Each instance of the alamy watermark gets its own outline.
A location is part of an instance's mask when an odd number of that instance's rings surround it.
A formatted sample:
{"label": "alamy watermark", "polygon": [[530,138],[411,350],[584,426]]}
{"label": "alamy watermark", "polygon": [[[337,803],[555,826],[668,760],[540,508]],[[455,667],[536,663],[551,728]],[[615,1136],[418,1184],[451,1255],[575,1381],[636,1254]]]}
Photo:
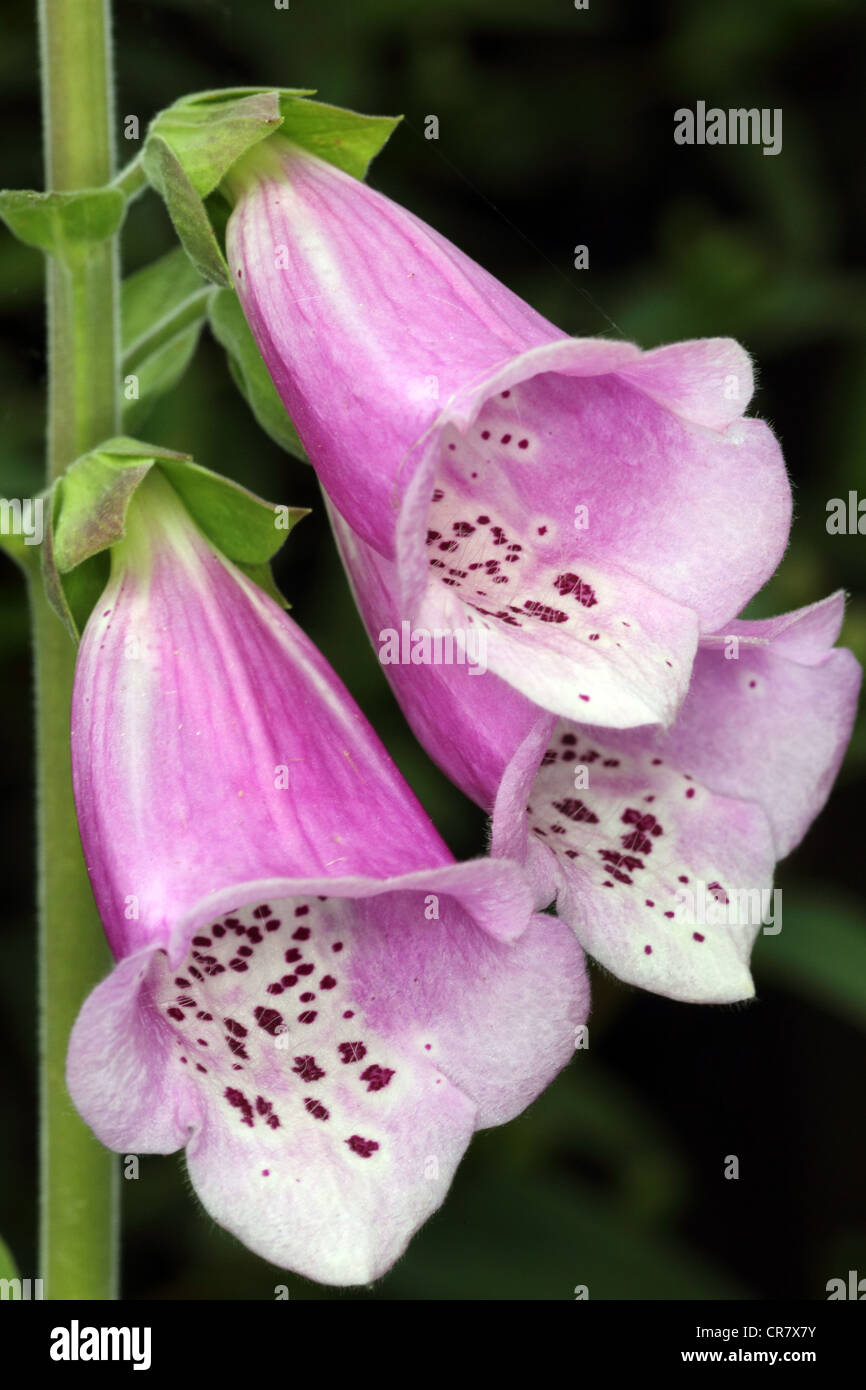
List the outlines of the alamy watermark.
{"label": "alamy watermark", "polygon": [[43,1284],[43,1278],[32,1279],[28,1277],[23,1279],[17,1277],[10,1279],[4,1278],[0,1280],[0,1300],[21,1301],[40,1300],[44,1299]]}
{"label": "alamy watermark", "polygon": [[133,1327],[81,1326],[77,1319],[73,1319],[69,1326],[60,1325],[51,1329],[49,1355],[53,1361],[131,1362],[134,1371],[151,1369],[152,1328],[137,1326]]}
{"label": "alamy watermark", "polygon": [[487,669],[487,630],[481,627],[471,627],[467,629],[439,629],[413,628],[408,621],[402,620],[399,633],[394,627],[380,630],[378,655],[381,664],[422,665],[467,665],[470,675],[484,674]]}
{"label": "alamy watermark", "polygon": [[723,889],[719,883],[706,884],[700,879],[692,885],[679,891],[676,896],[674,910],[675,919],[682,925],[697,926],[743,926],[761,927],[764,935],[778,935],[782,928],[782,890],[765,888]]}
{"label": "alamy watermark", "polygon": [[758,145],[762,145],[764,156],[777,156],[782,151],[782,108],[733,108],[726,110],[714,107],[707,108],[706,102],[698,100],[694,109],[681,107],[674,112],[674,142],[680,145]]}
{"label": "alamy watermark", "polygon": [[37,545],[41,543],[44,534],[43,519],[44,498],[39,497],[20,499],[0,498],[0,535],[23,535],[25,545]]}

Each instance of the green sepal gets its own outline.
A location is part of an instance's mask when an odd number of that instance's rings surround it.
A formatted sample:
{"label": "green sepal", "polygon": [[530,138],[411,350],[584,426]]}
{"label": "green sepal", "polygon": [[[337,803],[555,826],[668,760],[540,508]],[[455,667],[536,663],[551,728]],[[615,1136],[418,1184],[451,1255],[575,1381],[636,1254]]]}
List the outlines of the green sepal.
{"label": "green sepal", "polygon": [[262,590],[269,597],[281,607],[287,611],[292,605],[276,584],[270,564],[248,564],[235,561],[236,567],[240,570]]}
{"label": "green sepal", "polygon": [[231,282],[226,262],[207,214],[204,203],[187,176],[179,159],[170,146],[157,134],[148,139],[145,164],[150,182],[163,199],[182,245],[197,271],[205,278],[219,285],[230,286]]}
{"label": "green sepal", "polygon": [[[211,288],[196,271],[182,248],[177,248],[123,281],[121,300],[122,350],[122,374],[124,381],[123,426],[132,431],[141,425],[157,400],[175,385],[186,369],[195,351],[207,311],[207,301]],[[132,373],[138,378],[138,397],[126,399],[126,379]]]}
{"label": "green sepal", "polygon": [[211,472],[188,459],[168,458],[158,460],[158,465],[167,476],[201,530],[225,556],[240,566],[267,565],[280,548],[296,523],[310,512],[308,508],[292,508],[267,502],[236,482]]}
{"label": "green sepal", "polygon": [[387,142],[402,117],[369,116],[350,110],[304,99],[306,94],[279,92],[282,119],[281,135],[360,180],[366,176],[370,164]]}
{"label": "green sepal", "polygon": [[75,461],[53,487],[43,548],[43,567],[47,596],[73,637],[77,638],[106,581],[109,549],[125,535],[127,509],[137,487],[153,466],[165,474],[201,531],[219,551],[245,571],[271,598],[276,594],[268,563],[305,510],[268,503],[238,484],[197,465],[187,456],[124,437],[111,439]]}
{"label": "green sepal", "polygon": [[386,142],[400,118],[370,116],[308,100],[311,89],[238,88],[203,92],[185,97],[159,113],[151,123],[142,152],[142,163],[150,184],[161,194],[182,244],[197,270],[209,281],[229,289],[232,281],[206,202],[220,187],[234,165],[257,145],[276,132],[359,179],[364,177],[370,162]]}
{"label": "green sepal", "polygon": [[236,294],[230,290],[214,289],[211,294],[208,306],[208,321],[214,336],[226,352],[231,373],[239,390],[249,405],[258,424],[281,448],[305,462],[309,461],[296,431],[279,396],[247,323]]}
{"label": "green sepal", "polygon": [[40,192],[28,190],[8,190],[0,192],[0,215],[10,230],[20,241],[67,261],[74,259],[92,246],[111,238],[122,224],[127,204],[125,196],[119,189],[108,187],[72,192]]}
{"label": "green sepal", "polygon": [[178,236],[197,270],[207,279],[226,287],[231,284],[226,262],[203,201],[213,193],[235,161],[282,124],[277,93],[272,91],[243,94],[211,92],[185,98],[158,114],[150,125],[142,153],[142,163],[150,183],[163,197]]}
{"label": "green sepal", "polygon": [[180,160],[188,180],[200,198],[204,199],[215,190],[235,161],[254,145],[271,133],[282,124],[279,95],[276,90],[250,88],[198,93],[183,98],[157,115],[152,122],[144,145],[143,158],[146,172],[148,167],[148,147],[153,136],[157,136],[170,146]]}
{"label": "green sepal", "polygon": [[41,560],[42,576],[47,600],[60,618],[73,640],[77,640],[83,625],[79,620],[79,615],[73,612],[73,599],[61,579],[54,556],[54,535],[58,510],[59,492],[58,482],[54,482],[48,495],[49,514],[49,524],[46,528],[41,549]]}

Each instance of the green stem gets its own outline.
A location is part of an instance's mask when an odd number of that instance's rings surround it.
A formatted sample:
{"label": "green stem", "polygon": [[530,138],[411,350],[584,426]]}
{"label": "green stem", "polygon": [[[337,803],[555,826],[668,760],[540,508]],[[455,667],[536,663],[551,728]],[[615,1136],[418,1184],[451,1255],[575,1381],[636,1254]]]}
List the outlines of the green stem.
{"label": "green stem", "polygon": [[[81,853],[72,794],[69,746],[69,710],[76,651],[37,583],[31,584],[36,670],[40,932],[41,1219],[40,1272],[48,1299],[102,1299],[116,1297],[117,1160],[99,1145],[72,1107],[64,1082],[64,1062],[69,1032],[83,998],[107,969],[108,955]],[[48,481],[58,477],[73,458],[119,430],[118,251],[114,240],[94,246],[70,263],[49,257],[47,268],[48,340]],[[113,115],[109,9],[107,0],[39,0],[47,187],[60,191],[105,185],[113,175]]]}
{"label": "green stem", "polygon": [[147,187],[148,182],[140,154],[134,157],[116,176],[113,181],[112,186],[125,194],[128,203],[133,200]]}

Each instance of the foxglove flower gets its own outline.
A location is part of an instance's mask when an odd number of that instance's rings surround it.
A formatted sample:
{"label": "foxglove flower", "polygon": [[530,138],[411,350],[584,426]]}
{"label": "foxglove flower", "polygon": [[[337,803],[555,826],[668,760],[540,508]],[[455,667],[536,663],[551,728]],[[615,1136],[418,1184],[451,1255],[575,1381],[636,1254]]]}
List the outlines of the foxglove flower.
{"label": "foxglove flower", "polygon": [[[701,640],[689,690],[675,723],[619,730],[554,718],[491,674],[474,681],[463,666],[387,665],[385,669],[414,732],[426,749],[462,789],[493,814],[492,852],[525,861],[540,906],[555,898],[559,915],[571,925],[586,951],[625,982],[691,1002],[731,1002],[754,994],[748,959],[759,930],[778,931],[770,892],[775,864],[797,845],[827,799],[852,730],[861,668],[849,650],[834,648],[841,625],[845,597],[839,593],[804,609],[765,621],[735,620]],[[335,516],[335,529],[365,623],[373,635],[395,622],[393,570]]]}
{"label": "foxglove flower", "polygon": [[125,539],[113,549],[111,581],[84,630],[76,672],[72,721],[74,785],[84,851],[97,903],[117,964],[80,1010],[69,1047],[68,1082],[75,1105],[103,1143],[119,1151],[169,1153],[185,1147],[192,1185],[213,1218],[267,1260],[332,1285],[364,1283],[385,1271],[443,1197],[473,1131],[515,1116],[564,1065],[587,1012],[587,989],[580,950],[568,929],[549,916],[532,916],[532,895],[520,868],[501,859],[456,864],[338,679],[296,625],[199,533],[168,483],[154,470],[130,502]]}
{"label": "foxglove flower", "polygon": [[725,627],[772,573],[786,545],[792,500],[779,448],[766,424],[743,416],[752,391],[752,369],[745,351],[727,339],[686,342],[644,353],[629,343],[567,337],[414,215],[332,166],[274,136],[236,166],[227,182],[235,204],[227,229],[227,252],[241,303],[259,348],[336,513],[372,555],[391,563],[398,618],[424,630],[486,631],[488,669],[547,712],[611,727],[672,723],[685,695],[699,637]]}

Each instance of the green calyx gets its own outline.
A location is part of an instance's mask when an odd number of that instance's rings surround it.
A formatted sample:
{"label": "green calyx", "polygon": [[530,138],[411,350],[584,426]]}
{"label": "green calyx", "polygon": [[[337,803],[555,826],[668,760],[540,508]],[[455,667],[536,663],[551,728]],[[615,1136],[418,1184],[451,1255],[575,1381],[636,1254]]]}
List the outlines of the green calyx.
{"label": "green calyx", "polygon": [[181,242],[200,275],[222,287],[231,289],[231,280],[215,225],[220,223],[220,198],[230,196],[235,183],[235,166],[278,131],[281,137],[332,163],[357,178],[363,178],[373,157],[380,151],[400,118],[372,117],[308,100],[308,90],[243,88],[205,92],[185,97],[158,115],[151,124],[142,153],[142,164],[150,184],[162,195]]}
{"label": "green calyx", "polygon": [[[305,510],[271,504],[230,480],[199,466],[189,457],[124,437],[110,439],[74,462],[52,488],[47,500],[47,523],[42,551],[43,571],[48,599],[76,640],[108,579],[111,550],[126,537],[130,503],[151,471],[161,474],[195,525],[213,545],[278,602],[285,604],[272,579],[269,563]],[[148,506],[152,510],[160,489],[151,486]]]}

